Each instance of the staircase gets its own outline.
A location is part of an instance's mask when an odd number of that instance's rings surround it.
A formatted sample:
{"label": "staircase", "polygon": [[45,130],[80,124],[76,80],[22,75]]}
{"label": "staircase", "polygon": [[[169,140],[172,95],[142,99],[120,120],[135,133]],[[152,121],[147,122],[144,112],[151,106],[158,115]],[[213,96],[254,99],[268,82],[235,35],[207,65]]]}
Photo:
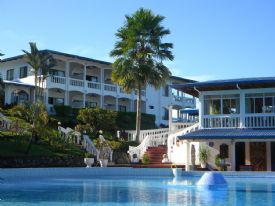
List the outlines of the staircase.
{"label": "staircase", "polygon": [[160,145],[156,147],[148,147],[145,153],[148,154],[149,158],[149,164],[160,164],[162,163],[163,155],[166,154],[167,154],[167,146],[165,145]]}

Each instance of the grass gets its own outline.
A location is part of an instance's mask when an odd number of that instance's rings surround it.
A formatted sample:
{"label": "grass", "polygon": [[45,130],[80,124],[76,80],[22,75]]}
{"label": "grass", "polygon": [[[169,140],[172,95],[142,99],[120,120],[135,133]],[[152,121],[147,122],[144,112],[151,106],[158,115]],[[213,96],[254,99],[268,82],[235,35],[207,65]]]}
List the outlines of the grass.
{"label": "grass", "polygon": [[11,132],[5,131],[0,131],[0,157],[14,157],[35,156],[60,156],[64,157],[69,156],[84,156],[85,152],[78,147],[74,145],[70,144],[66,144],[65,148],[60,149],[49,145],[42,142],[38,143],[33,143],[30,150],[28,154],[26,154],[27,149],[29,141],[29,137],[18,136],[14,136]]}

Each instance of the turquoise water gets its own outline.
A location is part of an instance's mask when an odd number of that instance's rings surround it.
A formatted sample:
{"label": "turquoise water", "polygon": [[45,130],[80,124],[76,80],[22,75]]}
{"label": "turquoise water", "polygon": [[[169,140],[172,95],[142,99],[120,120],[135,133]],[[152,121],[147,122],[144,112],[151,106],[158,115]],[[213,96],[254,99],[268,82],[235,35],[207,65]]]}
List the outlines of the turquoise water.
{"label": "turquoise water", "polygon": [[64,178],[50,178],[27,180],[22,180],[11,182],[6,182],[0,183],[0,205],[12,206],[22,206],[29,205],[48,206],[53,205],[57,206],[78,205],[205,205],[209,206],[228,205],[275,205],[275,179],[269,178],[225,178],[228,182],[228,186],[224,187],[213,187],[209,188],[197,187],[195,184],[198,179],[193,177],[183,178],[177,180],[170,178],[157,178],[147,177],[138,178],[134,177],[124,178],[120,176],[111,178]]}

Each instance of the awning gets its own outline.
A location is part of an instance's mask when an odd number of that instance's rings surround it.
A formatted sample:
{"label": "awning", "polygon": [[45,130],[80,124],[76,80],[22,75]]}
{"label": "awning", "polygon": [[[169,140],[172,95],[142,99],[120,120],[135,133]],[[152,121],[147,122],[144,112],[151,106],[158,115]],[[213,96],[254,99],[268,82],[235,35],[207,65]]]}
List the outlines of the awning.
{"label": "awning", "polygon": [[242,139],[260,139],[274,139],[275,141],[275,129],[199,129],[201,130],[194,131],[181,136],[178,136],[178,139],[183,140],[194,140],[221,139],[226,139],[231,140],[231,139],[235,140]]}
{"label": "awning", "polygon": [[275,77],[260,77],[256,78],[243,78],[237,79],[215,80],[209,81],[192,83],[177,85],[172,85],[173,88],[181,91],[188,94],[198,97],[200,91],[207,91],[228,90],[246,89],[257,88],[274,88],[275,86]]}
{"label": "awning", "polygon": [[197,115],[199,114],[199,110],[197,109],[196,109],[187,108],[183,109],[179,112],[182,114]]}

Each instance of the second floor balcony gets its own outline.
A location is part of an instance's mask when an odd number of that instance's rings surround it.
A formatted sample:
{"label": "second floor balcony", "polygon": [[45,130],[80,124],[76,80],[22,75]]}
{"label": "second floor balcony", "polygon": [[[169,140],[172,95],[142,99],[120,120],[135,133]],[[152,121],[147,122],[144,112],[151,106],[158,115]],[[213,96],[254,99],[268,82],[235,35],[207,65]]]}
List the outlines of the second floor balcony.
{"label": "second floor balcony", "polygon": [[[84,80],[72,78],[68,78],[60,76],[55,76],[53,75],[47,78],[47,88],[57,88],[70,91],[78,91],[83,92],[90,93],[103,94],[101,93],[112,95],[116,95],[125,96],[129,97],[137,92],[128,94],[119,86],[114,84],[109,84],[98,82]],[[146,95],[146,91],[142,89],[142,96],[145,97]]]}

